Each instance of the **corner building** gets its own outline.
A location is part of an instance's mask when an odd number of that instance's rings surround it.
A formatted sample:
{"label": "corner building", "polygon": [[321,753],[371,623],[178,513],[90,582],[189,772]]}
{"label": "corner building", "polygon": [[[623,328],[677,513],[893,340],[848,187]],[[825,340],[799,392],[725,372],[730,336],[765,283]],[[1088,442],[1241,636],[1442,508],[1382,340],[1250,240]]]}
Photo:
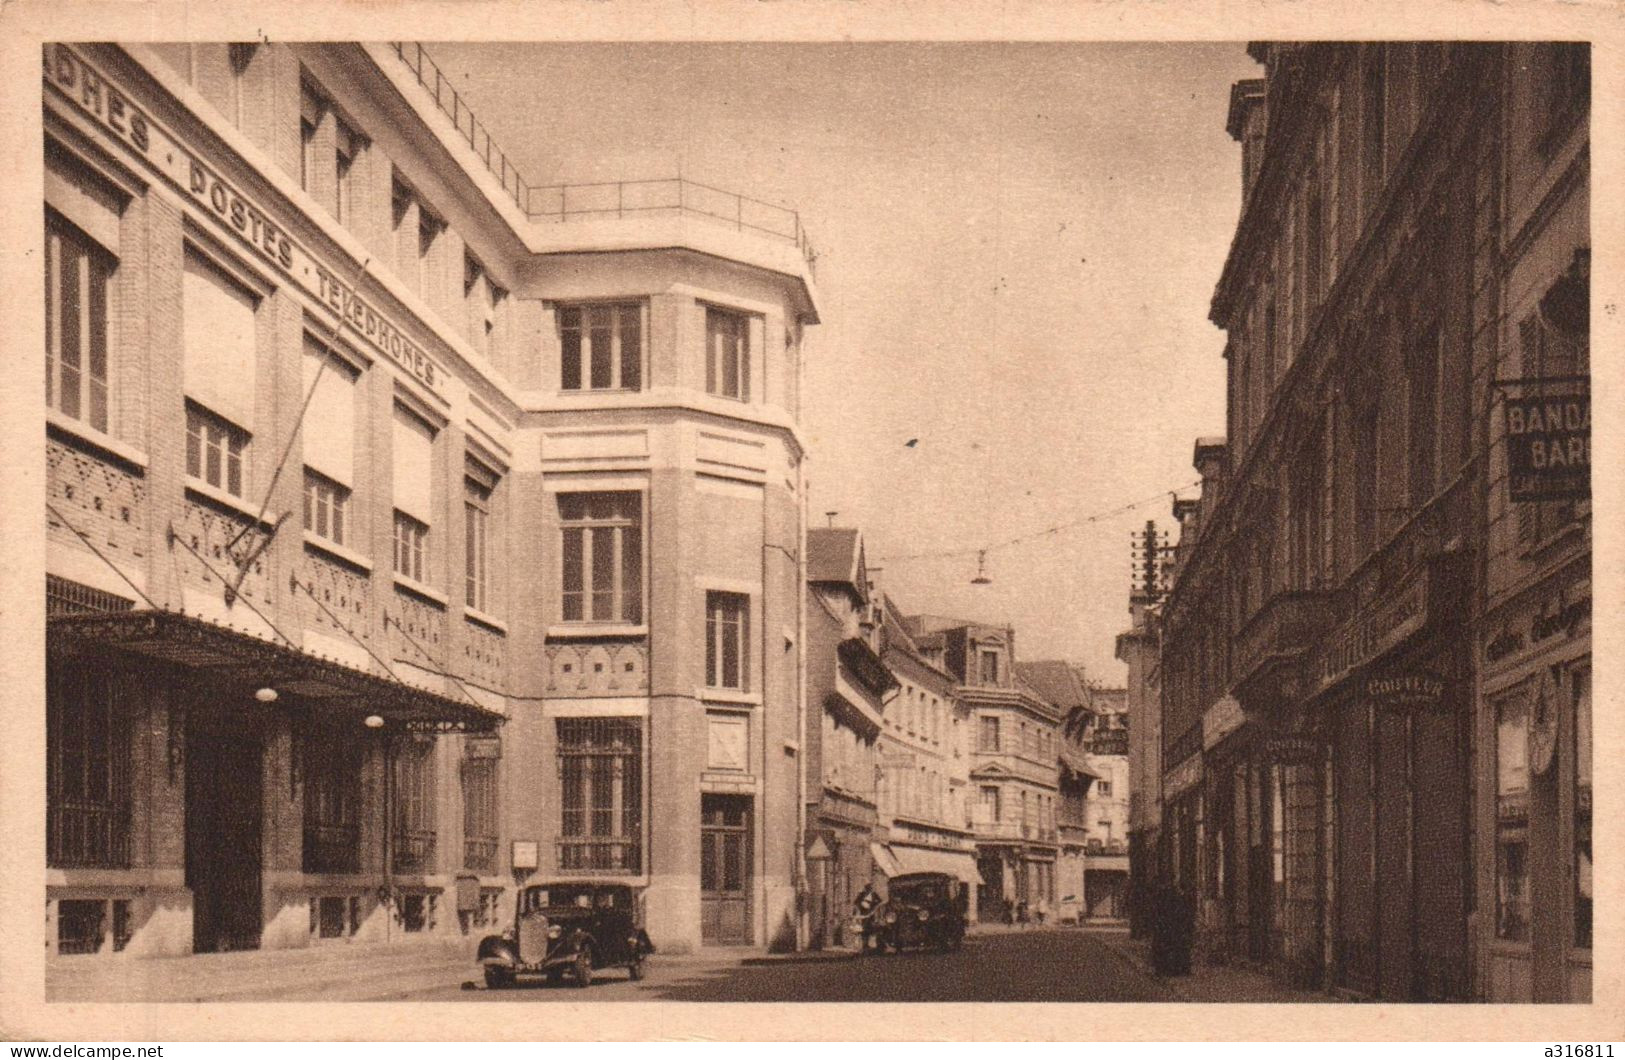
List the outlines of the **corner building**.
{"label": "corner building", "polygon": [[810,252],[794,212],[677,180],[590,187],[531,187],[418,45],[52,45],[44,50],[48,673],[48,939],[54,959],[416,939],[491,931],[511,913],[515,879],[568,876],[645,886],[650,936],[668,953],[714,943],[795,944],[801,709],[802,445],[796,426],[802,329],[818,320]]}

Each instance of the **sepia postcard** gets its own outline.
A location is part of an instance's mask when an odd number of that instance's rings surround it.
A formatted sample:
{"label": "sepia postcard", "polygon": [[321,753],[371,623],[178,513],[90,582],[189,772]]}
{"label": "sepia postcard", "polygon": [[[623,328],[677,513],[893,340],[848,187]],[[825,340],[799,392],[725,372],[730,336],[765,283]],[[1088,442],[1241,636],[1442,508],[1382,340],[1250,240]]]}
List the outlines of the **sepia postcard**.
{"label": "sepia postcard", "polygon": [[[1619,735],[1618,611],[1620,476],[1592,474],[1592,325],[1618,349],[1618,13],[1593,3],[532,3],[11,4],[1,12],[7,181],[4,519],[3,1005],[7,1040],[905,1039],[1010,1040],[1412,1039],[1601,1042],[1621,1035],[1619,784],[1603,769]],[[1598,408],[1621,407],[1616,361],[1603,353]],[[1622,451],[1617,416],[1599,416],[1600,451]]]}

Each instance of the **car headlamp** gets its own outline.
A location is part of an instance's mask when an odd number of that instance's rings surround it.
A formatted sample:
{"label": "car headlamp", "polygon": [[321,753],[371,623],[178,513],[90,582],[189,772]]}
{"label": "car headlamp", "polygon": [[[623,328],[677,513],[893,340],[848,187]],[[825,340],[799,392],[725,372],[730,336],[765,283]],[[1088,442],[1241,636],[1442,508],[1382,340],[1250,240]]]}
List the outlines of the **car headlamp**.
{"label": "car headlamp", "polygon": [[561,937],[562,931],[561,927],[557,925],[553,925],[548,930],[548,939],[557,939]]}

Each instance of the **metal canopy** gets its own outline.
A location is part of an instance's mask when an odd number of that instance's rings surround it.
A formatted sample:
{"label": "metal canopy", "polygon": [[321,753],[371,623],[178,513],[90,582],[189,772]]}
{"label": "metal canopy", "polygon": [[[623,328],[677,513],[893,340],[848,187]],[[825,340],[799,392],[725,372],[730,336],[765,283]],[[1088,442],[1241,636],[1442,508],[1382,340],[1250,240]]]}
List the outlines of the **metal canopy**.
{"label": "metal canopy", "polygon": [[366,710],[412,730],[442,732],[482,732],[494,730],[504,720],[503,716],[473,703],[305,653],[292,647],[178,612],[139,610],[116,613],[85,613],[48,618],[48,640],[73,642],[82,646],[111,649],[232,678],[264,684],[305,699],[354,702]]}

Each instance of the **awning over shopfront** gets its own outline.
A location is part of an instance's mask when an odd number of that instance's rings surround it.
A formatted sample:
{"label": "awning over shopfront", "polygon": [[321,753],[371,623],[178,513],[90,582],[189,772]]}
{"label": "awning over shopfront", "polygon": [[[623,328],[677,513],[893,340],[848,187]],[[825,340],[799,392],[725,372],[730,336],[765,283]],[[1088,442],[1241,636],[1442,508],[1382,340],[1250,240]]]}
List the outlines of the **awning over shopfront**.
{"label": "awning over shopfront", "polygon": [[297,649],[188,615],[169,611],[140,610],[115,613],[87,613],[51,617],[47,623],[48,640],[105,650],[114,650],[212,673],[224,679],[266,687],[311,701],[326,701],[335,708],[376,715],[415,731],[492,731],[504,720],[502,715],[466,699],[456,698],[306,653]]}
{"label": "awning over shopfront", "polygon": [[877,867],[888,877],[919,872],[943,872],[973,886],[982,883],[974,856],[970,853],[927,849],[897,844],[872,843],[871,850]]}

